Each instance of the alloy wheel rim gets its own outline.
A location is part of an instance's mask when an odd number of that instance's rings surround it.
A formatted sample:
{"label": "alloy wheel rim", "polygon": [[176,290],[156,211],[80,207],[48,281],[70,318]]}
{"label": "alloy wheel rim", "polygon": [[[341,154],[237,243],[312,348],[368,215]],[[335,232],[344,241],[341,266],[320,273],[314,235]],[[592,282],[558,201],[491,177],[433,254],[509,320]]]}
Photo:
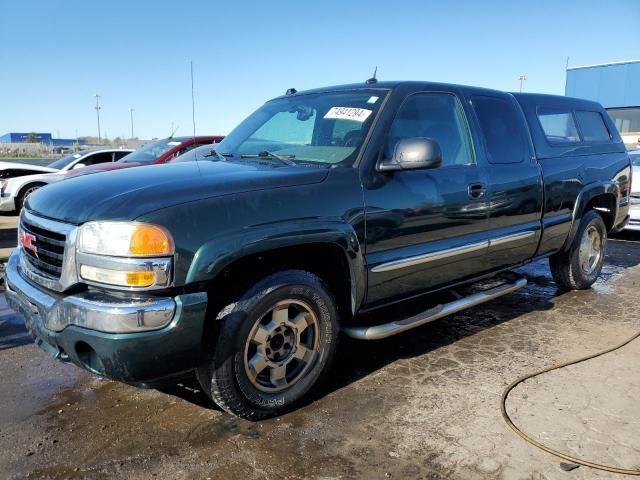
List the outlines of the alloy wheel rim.
{"label": "alloy wheel rim", "polygon": [[29,195],[41,187],[31,187],[25,191],[24,198],[26,199]]}
{"label": "alloy wheel rim", "polygon": [[580,266],[584,273],[590,274],[595,270],[602,255],[602,243],[600,234],[598,230],[595,226],[592,225],[587,228],[582,237],[579,250],[579,260]]}
{"label": "alloy wheel rim", "polygon": [[255,323],[246,342],[244,354],[244,367],[248,378],[254,387],[263,392],[277,392],[292,387],[308,372],[318,357],[319,324],[316,314],[308,304],[300,300],[288,299],[278,303],[273,307]]}

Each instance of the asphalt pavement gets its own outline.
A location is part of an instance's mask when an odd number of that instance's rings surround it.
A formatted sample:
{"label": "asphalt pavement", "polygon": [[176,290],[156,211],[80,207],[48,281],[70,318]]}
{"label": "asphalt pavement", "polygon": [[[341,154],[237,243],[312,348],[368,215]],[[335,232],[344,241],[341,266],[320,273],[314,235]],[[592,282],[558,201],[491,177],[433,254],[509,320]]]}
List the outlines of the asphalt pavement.
{"label": "asphalt pavement", "polygon": [[[520,291],[387,340],[366,342],[343,339],[328,384],[306,405],[280,418],[254,423],[237,419],[215,408],[192,381],[162,391],[141,389],[103,379],[72,366],[55,362],[35,346],[14,313],[0,299],[0,478],[249,479],[478,479],[617,479],[622,477],[582,467],[567,473],[560,468],[560,460],[525,443],[506,426],[500,417],[500,397],[505,387],[518,376],[612,346],[640,329],[637,292],[640,281],[640,236],[625,234],[611,240],[603,276],[590,291],[558,293],[544,261],[522,269],[530,284]],[[506,406],[517,425],[550,447],[597,462],[628,468],[640,468],[640,420],[637,400],[640,396],[640,340],[612,354],[536,378],[515,388]]]}

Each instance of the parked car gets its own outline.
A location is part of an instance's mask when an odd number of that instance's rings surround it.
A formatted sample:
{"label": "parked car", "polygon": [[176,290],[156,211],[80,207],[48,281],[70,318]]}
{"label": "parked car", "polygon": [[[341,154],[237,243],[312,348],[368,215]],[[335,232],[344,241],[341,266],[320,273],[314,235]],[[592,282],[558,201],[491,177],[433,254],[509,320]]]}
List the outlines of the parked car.
{"label": "parked car", "polygon": [[99,164],[112,163],[119,160],[135,150],[129,149],[101,149],[81,151],[63,157],[45,166],[41,166],[15,162],[0,162],[0,211],[12,211],[21,209],[25,199],[29,194],[42,186],[62,180],[67,172],[73,171]]}
{"label": "parked car", "polygon": [[192,149],[170,160],[170,163],[177,163],[194,161],[207,160],[218,160],[219,158],[215,152],[216,144],[206,144]]}
{"label": "parked car", "polygon": [[633,169],[632,180],[630,204],[631,204],[630,212],[630,219],[626,229],[631,230],[640,231],[640,149],[634,149],[629,152]]}
{"label": "parked car", "polygon": [[[151,387],[196,371],[204,392],[224,410],[254,420],[280,414],[299,404],[327,372],[335,353],[339,332],[364,341],[385,338],[522,288],[527,281],[510,270],[537,259],[548,257],[553,277],[561,289],[586,289],[596,281],[603,265],[608,232],[623,229],[628,219],[631,164],[615,124],[598,103],[558,96],[505,93],[493,90],[423,82],[385,82],[334,87],[289,94],[267,102],[222,141],[209,161],[187,162],[96,175],[47,187],[29,196],[20,221],[20,246],[10,257],[6,271],[7,301],[24,319],[37,344],[54,357],[113,379]],[[368,313],[433,292],[437,298],[424,312],[405,318],[392,317],[417,307],[387,309],[385,316]]]}
{"label": "parked car", "polygon": [[98,165],[94,167],[84,169],[81,171],[69,171],[66,176],[67,178],[107,171],[143,166],[166,163],[196,147],[221,141],[225,137],[221,136],[198,136],[194,137],[172,137],[156,141],[146,145],[118,161],[111,164]]}

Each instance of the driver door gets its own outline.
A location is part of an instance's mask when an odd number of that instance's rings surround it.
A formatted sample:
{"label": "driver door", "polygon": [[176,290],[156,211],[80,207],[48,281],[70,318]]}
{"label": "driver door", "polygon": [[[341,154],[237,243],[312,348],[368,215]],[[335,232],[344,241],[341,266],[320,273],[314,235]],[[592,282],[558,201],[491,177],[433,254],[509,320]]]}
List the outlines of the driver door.
{"label": "driver door", "polygon": [[368,269],[368,287],[367,305],[388,301],[454,282],[487,270],[488,198],[483,170],[477,166],[469,126],[463,106],[455,92],[438,91],[434,92],[422,91],[408,95],[401,104],[389,130],[383,155],[390,159],[398,140],[418,137],[434,139],[438,143],[442,152],[442,165],[435,168],[374,173],[374,182],[364,185],[366,225],[366,257]]}

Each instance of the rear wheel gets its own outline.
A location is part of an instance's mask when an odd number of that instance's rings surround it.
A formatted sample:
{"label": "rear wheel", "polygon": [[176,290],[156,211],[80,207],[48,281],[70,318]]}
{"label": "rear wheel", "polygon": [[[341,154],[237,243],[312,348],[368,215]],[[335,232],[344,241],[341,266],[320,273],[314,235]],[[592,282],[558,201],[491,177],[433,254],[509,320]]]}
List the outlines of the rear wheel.
{"label": "rear wheel", "polygon": [[22,188],[16,198],[16,209],[19,213],[22,209],[25,201],[28,196],[36,190],[40,188],[46,184],[43,183],[32,183],[28,184]]}
{"label": "rear wheel", "polygon": [[222,322],[215,347],[198,371],[198,378],[205,392],[222,408],[230,413],[248,419],[257,420],[281,414],[299,403],[318,382],[327,370],[335,351],[338,332],[337,312],[332,297],[321,280],[311,273],[299,271],[287,271],[272,275],[255,285],[218,320]]}
{"label": "rear wheel", "polygon": [[585,214],[581,221],[575,237],[569,250],[550,258],[551,273],[557,284],[563,289],[585,289],[590,287],[597,279],[601,272],[606,251],[607,235],[606,227],[602,218],[596,211],[592,210]]}

